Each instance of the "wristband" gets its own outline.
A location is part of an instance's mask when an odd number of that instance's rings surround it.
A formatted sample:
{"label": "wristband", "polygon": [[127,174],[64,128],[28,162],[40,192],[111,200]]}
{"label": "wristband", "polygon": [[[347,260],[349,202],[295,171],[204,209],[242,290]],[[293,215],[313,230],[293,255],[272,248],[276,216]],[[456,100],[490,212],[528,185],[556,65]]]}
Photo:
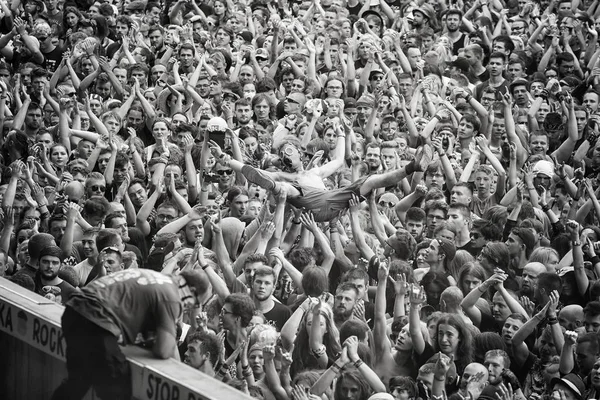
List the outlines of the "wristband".
{"label": "wristband", "polygon": [[465,97],[466,102],[469,103],[473,98],[473,96],[471,95],[469,95]]}
{"label": "wristband", "polygon": [[292,222],[292,224],[299,225],[302,223],[299,221],[297,221],[293,219]]}
{"label": "wristband", "polygon": [[571,245],[572,247],[581,246],[581,242],[579,241],[571,241]]}
{"label": "wristband", "polygon": [[558,323],[558,319],[555,317],[553,317],[548,319],[548,324],[550,325],[554,325]]}
{"label": "wristband", "polygon": [[550,206],[547,204],[546,204],[541,207],[544,212],[548,212],[550,210]]}
{"label": "wristband", "polygon": [[209,266],[210,268],[210,264],[208,263],[204,264],[206,265],[201,265],[202,270],[205,271]]}
{"label": "wristband", "polygon": [[359,369],[364,363],[360,358],[355,362],[354,363],[355,368]]}
{"label": "wristband", "polygon": [[593,266],[594,265],[600,263],[600,257],[597,255],[595,255],[595,256],[591,258],[591,262]]}

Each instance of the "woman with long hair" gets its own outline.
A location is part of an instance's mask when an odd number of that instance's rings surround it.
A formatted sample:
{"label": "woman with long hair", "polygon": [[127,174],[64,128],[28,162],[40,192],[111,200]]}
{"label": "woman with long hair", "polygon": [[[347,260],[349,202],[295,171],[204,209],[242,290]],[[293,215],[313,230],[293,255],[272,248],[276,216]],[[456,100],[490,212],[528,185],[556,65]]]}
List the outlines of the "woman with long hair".
{"label": "woman with long hair", "polygon": [[[341,346],[339,342],[339,333],[333,318],[333,311],[330,305],[320,299],[315,303],[308,298],[295,313],[303,314],[299,324],[295,338],[293,341],[294,347],[292,354],[293,361],[291,367],[290,374],[292,378],[299,372],[309,369],[325,369],[338,357],[341,351]],[[294,324],[293,320],[293,315],[282,329],[282,340],[283,342],[284,331],[287,327],[289,333],[290,323]]]}
{"label": "woman with long hair", "polygon": [[461,290],[464,296],[465,296],[482,283],[489,277],[486,271],[479,263],[475,262],[466,262],[460,269],[458,275],[458,286]]}
{"label": "woman with long hair", "polygon": [[456,366],[457,372],[459,376],[461,375],[467,365],[472,362],[472,336],[471,332],[460,316],[453,314],[443,314],[438,321],[436,331],[436,336],[435,351],[438,351],[452,358]]}

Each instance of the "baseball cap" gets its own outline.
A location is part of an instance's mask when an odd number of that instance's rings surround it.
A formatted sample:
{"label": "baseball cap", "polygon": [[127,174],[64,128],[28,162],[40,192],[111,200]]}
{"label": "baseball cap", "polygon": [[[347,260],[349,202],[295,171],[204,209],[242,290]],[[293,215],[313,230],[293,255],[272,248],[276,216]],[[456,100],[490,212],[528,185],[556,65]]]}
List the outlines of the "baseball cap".
{"label": "baseball cap", "polygon": [[466,58],[462,57],[457,57],[455,60],[450,63],[450,66],[456,67],[462,71],[463,72],[468,72],[469,68],[470,68],[470,64]]}
{"label": "baseball cap", "polygon": [[263,48],[260,48],[256,50],[256,58],[258,59],[262,59],[267,60],[268,58],[268,52],[267,50]]}
{"label": "baseball cap", "polygon": [[228,127],[227,123],[226,122],[223,118],[219,117],[213,117],[208,121],[207,128],[208,131],[227,131]]}
{"label": "baseball cap", "polygon": [[246,42],[251,42],[253,38],[253,34],[250,32],[246,30],[241,32],[240,31],[239,36]]}
{"label": "baseball cap", "polygon": [[554,178],[554,167],[552,163],[548,161],[544,160],[542,160],[537,162],[534,166],[532,171],[534,175],[534,176],[541,175],[539,174],[545,175],[550,178]]}
{"label": "baseball cap", "polygon": [[358,100],[356,103],[357,107],[362,105],[363,106],[373,107],[374,105],[375,100],[373,96],[368,94],[363,94]]}
{"label": "baseball cap", "polygon": [[357,102],[354,98],[351,98],[349,97],[344,99],[344,110],[356,110]]}
{"label": "baseball cap", "polygon": [[581,378],[577,374],[571,373],[566,375],[561,378],[553,378],[551,381],[551,385],[553,388],[556,384],[560,383],[568,388],[575,394],[576,398],[581,400],[585,391],[585,385]]}
{"label": "baseball cap", "polygon": [[222,94],[223,98],[230,97],[234,99],[235,101],[239,100],[240,96],[232,91],[231,89],[225,88],[222,90]]}
{"label": "baseball cap", "polygon": [[387,239],[386,244],[391,247],[394,251],[398,258],[408,260],[413,253],[416,247],[416,242],[413,236],[407,231],[403,229],[398,229],[395,234],[394,234]]}

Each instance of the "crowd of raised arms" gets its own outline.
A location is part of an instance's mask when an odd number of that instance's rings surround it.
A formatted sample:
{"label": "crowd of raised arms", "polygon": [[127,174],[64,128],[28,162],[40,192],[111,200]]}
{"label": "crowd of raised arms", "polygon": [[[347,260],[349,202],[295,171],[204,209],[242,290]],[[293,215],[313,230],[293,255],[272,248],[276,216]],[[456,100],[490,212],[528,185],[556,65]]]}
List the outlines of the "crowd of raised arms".
{"label": "crowd of raised arms", "polygon": [[[153,346],[156,356],[173,357],[258,399],[277,400],[522,400],[584,400],[600,398],[600,19],[599,0],[303,0],[180,0],[174,1],[0,0],[0,276],[79,311],[84,297],[102,311],[101,289],[132,276],[156,282],[178,282],[184,309],[178,318],[175,355]],[[151,336],[96,323],[125,341],[153,347]],[[66,312],[62,324],[70,333],[76,323]]]}

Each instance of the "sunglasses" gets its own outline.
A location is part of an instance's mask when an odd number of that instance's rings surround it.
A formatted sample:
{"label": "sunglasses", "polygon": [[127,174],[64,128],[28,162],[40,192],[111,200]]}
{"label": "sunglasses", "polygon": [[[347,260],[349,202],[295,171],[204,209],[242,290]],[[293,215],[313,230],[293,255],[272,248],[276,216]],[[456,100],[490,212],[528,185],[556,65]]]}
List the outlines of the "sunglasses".
{"label": "sunglasses", "polygon": [[387,202],[383,201],[378,203],[379,206],[384,207],[390,208],[396,205],[392,202]]}
{"label": "sunglasses", "polygon": [[95,192],[99,191],[103,192],[107,189],[106,188],[105,186],[97,185],[94,185],[90,186],[90,189]]}
{"label": "sunglasses", "polygon": [[70,97],[76,97],[77,95],[77,93],[75,92],[71,92],[69,93],[65,93],[65,96]]}
{"label": "sunglasses", "polygon": [[233,170],[216,170],[215,173],[222,176],[227,175],[231,175],[233,174]]}
{"label": "sunglasses", "polygon": [[373,80],[378,81],[383,80],[383,76],[375,76],[372,78],[370,79]]}

